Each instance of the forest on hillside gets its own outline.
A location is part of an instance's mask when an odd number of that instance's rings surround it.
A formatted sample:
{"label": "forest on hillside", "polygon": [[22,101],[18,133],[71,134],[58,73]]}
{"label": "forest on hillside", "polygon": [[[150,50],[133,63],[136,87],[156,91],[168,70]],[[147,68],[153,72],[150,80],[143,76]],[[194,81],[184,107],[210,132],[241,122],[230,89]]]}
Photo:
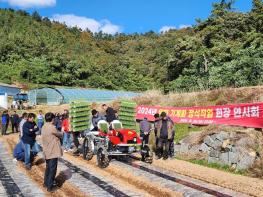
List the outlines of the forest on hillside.
{"label": "forest on hillside", "polygon": [[149,89],[161,89],[165,91],[186,91],[212,89],[223,87],[239,87],[263,84],[263,0],[251,0],[253,4],[252,10],[246,13],[236,11],[232,0],[222,0],[214,4],[210,16],[204,20],[196,19],[197,22],[195,26],[178,30],[172,30],[160,34],[152,31],[142,34],[124,34],[120,33],[115,35],[103,34],[102,32],[94,33],[88,30],[82,30],[76,27],[72,28],[60,23],[52,21],[46,17],[42,17],[36,12],[30,14],[22,10],[0,9],[0,81],[7,83],[17,82],[22,83],[88,87],[122,90],[143,91]]}

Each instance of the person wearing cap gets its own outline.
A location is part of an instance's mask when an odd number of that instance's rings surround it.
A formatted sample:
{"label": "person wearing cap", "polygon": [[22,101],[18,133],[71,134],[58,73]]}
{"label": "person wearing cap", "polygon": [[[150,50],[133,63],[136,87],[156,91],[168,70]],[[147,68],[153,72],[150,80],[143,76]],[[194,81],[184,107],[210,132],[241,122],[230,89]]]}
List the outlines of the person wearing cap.
{"label": "person wearing cap", "polygon": [[162,112],[160,116],[160,120],[156,123],[157,135],[158,139],[157,152],[156,150],[157,159],[159,159],[163,157],[164,160],[168,158],[170,143],[173,139],[174,128],[174,124],[164,111]]}

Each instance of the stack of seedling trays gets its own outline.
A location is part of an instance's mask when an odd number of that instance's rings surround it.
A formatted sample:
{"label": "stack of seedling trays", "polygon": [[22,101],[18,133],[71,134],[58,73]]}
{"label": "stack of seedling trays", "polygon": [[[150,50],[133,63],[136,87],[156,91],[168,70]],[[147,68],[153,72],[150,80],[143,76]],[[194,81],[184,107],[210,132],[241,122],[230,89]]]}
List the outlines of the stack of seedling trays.
{"label": "stack of seedling trays", "polygon": [[136,104],[135,102],[127,101],[122,101],[121,103],[119,115],[119,118],[122,123],[123,127],[128,129],[132,129],[136,130],[136,123],[135,119],[136,111]]}
{"label": "stack of seedling trays", "polygon": [[81,132],[87,130],[89,126],[90,120],[90,109],[91,107],[89,103],[88,102],[80,101],[75,101],[70,103],[70,121],[73,132]]}

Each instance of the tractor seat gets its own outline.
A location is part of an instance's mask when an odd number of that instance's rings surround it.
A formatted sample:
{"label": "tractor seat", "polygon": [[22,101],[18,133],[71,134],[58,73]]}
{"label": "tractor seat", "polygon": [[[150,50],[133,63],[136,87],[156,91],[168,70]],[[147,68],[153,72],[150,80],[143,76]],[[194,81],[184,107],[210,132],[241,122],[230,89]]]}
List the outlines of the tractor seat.
{"label": "tractor seat", "polygon": [[123,128],[122,124],[119,120],[115,120],[111,122],[111,126],[113,130],[119,130]]}
{"label": "tractor seat", "polygon": [[98,126],[99,130],[106,134],[109,132],[109,126],[108,122],[104,120],[100,120],[98,123]]}

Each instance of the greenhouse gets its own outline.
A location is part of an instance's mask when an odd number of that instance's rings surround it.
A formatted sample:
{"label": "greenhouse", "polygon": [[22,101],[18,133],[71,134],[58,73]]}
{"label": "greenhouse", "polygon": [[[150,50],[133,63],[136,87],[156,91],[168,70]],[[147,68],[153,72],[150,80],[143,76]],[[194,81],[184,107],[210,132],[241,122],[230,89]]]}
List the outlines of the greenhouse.
{"label": "greenhouse", "polygon": [[29,100],[30,105],[39,105],[43,104],[52,105],[57,105],[69,103],[72,101],[77,100],[82,100],[90,102],[106,102],[114,100],[120,98],[131,98],[136,96],[140,93],[129,92],[125,91],[121,91],[99,90],[95,89],[67,88],[38,88],[40,89],[36,89],[30,90],[28,94]]}

